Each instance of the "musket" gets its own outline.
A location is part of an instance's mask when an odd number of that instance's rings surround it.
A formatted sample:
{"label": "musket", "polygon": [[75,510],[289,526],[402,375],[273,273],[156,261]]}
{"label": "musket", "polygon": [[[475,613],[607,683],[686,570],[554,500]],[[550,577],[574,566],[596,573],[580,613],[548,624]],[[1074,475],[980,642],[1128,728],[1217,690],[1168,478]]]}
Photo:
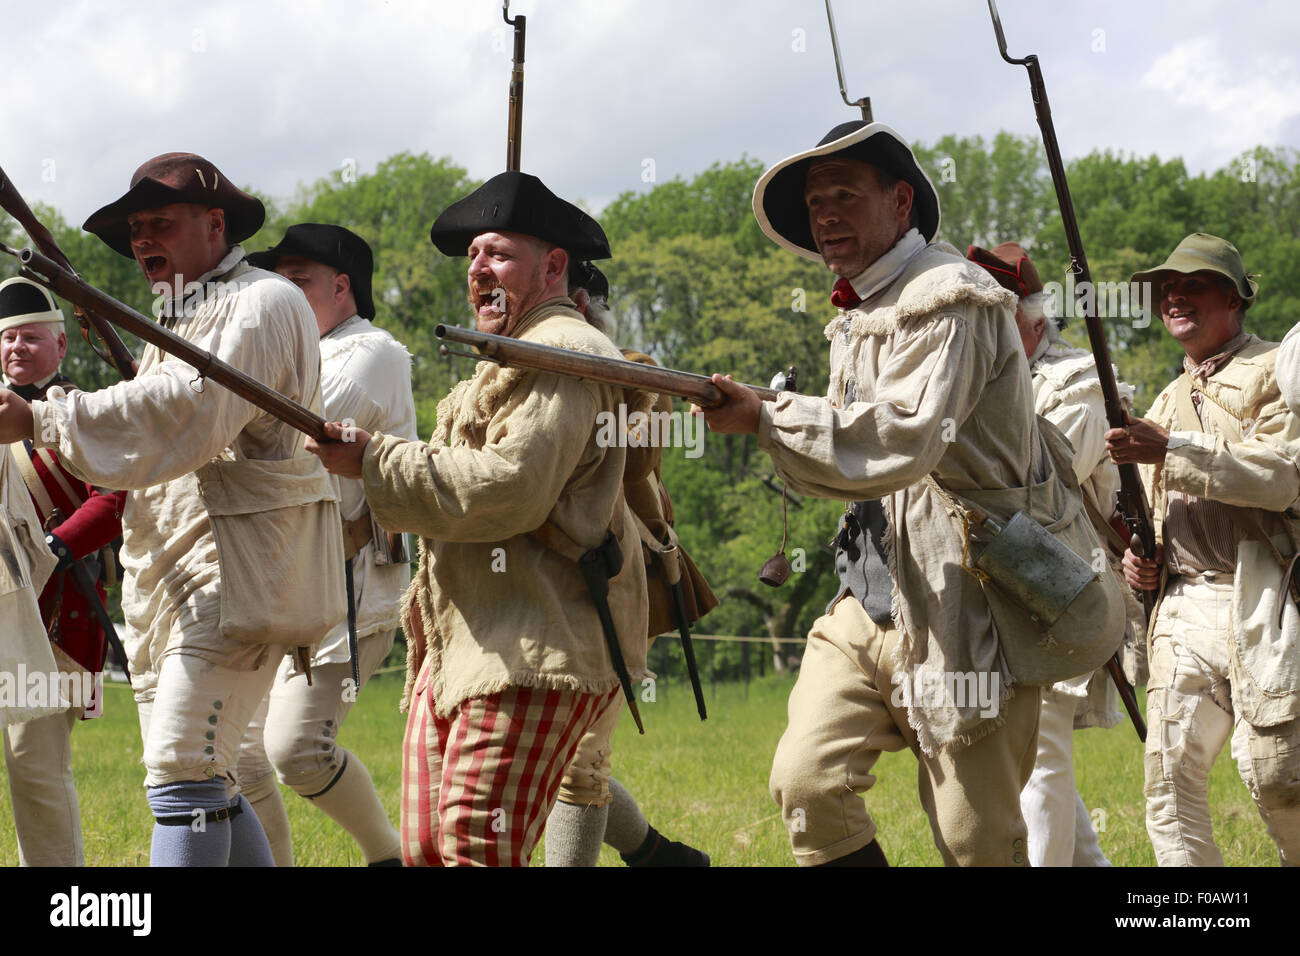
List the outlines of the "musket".
{"label": "musket", "polygon": [[509,103],[507,145],[507,171],[516,171],[520,170],[524,80],[524,59],[526,24],[526,17],[522,15],[511,18],[508,13],[509,0],[503,0],[503,20],[514,28],[514,42],[511,77],[509,87]]}
{"label": "musket", "polygon": [[846,87],[838,44],[837,34],[830,0],[825,0],[826,9],[840,93],[847,106],[860,108],[863,120],[868,123],[872,123],[872,111],[869,97],[862,97],[855,101],[850,101],[847,94]]}
{"label": "musket", "polygon": [[[1010,58],[995,0],[987,0],[1001,56],[1008,64],[1025,66],[1028,72],[1037,121],[1040,128],[1065,232],[1070,258],[1069,273],[1076,278],[1076,295],[1082,298],[1082,309],[1101,387],[1107,420],[1111,428],[1127,427],[1127,417],[1120,398],[1104,329],[1097,313],[1095,295],[1084,295],[1093,285],[1056,136],[1042,72],[1036,55],[1031,54],[1023,58]],[[1155,533],[1150,510],[1136,464],[1118,464],[1121,485],[1116,503],[1131,536],[1130,548],[1136,556],[1155,557]],[[1133,690],[1125,680],[1117,654],[1106,665],[1140,738],[1145,742],[1146,730]],[[1152,609],[1153,594],[1143,591],[1143,605],[1149,616]]]}
{"label": "musket", "polygon": [[[440,339],[469,346],[476,352],[463,352],[441,345],[439,354],[495,362],[500,365],[536,369],[575,378],[665,394],[687,399],[703,408],[717,407],[726,401],[725,396],[708,376],[595,355],[447,325],[439,324],[434,333]],[[762,401],[775,401],[780,393],[776,389],[746,384]]]}
{"label": "musket", "polygon": [[[115,624],[109,615],[95,587],[94,581],[83,561],[74,559],[68,569],[76,589],[85,599],[98,620],[105,635],[105,659],[109,646],[122,658],[124,672],[129,686],[131,682],[129,659],[117,633]],[[100,669],[102,670],[105,662],[101,660]]]}
{"label": "musket", "polygon": [[[132,379],[136,371],[136,363],[130,351],[106,320],[92,310],[79,307],[74,311],[84,339],[89,347],[104,361],[116,370],[123,379]],[[50,259],[75,276],[75,271],[48,229],[38,220],[11,180],[0,170],[0,206],[21,224],[37,247]],[[107,350],[107,354],[91,341],[90,332],[91,327]]]}
{"label": "musket", "polygon": [[322,417],[188,341],[86,282],[56,261],[30,248],[19,251],[0,243],[0,250],[16,256],[21,262],[24,275],[45,286],[61,297],[195,367],[199,378],[209,378],[285,423],[319,441],[332,441],[326,435]]}

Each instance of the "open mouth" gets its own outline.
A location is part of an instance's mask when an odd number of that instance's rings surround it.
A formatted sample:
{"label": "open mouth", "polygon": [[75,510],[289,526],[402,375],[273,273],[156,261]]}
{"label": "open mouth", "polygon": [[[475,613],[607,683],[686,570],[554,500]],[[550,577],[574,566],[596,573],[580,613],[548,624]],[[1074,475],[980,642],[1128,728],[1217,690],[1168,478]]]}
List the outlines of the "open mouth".
{"label": "open mouth", "polygon": [[163,256],[155,256],[146,256],[142,261],[146,274],[151,274],[165,268],[167,259]]}
{"label": "open mouth", "polygon": [[506,298],[504,288],[500,286],[488,286],[474,289],[471,296],[471,300],[476,312],[489,311],[499,313],[504,312],[506,307]]}

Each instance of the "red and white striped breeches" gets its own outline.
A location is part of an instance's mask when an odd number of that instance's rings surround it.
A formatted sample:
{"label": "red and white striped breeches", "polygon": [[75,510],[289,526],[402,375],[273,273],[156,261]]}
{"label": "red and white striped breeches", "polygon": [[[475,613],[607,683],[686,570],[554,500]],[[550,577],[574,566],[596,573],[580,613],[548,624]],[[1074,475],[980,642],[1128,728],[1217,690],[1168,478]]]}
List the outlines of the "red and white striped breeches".
{"label": "red and white striped breeches", "polygon": [[619,687],[601,695],[512,686],[500,693],[468,700],[447,719],[436,717],[425,665],[417,679],[409,713],[403,752],[403,789],[400,832],[406,866],[478,865],[483,866],[526,866],[555,800],[564,773],[584,733],[609,706],[618,706]]}

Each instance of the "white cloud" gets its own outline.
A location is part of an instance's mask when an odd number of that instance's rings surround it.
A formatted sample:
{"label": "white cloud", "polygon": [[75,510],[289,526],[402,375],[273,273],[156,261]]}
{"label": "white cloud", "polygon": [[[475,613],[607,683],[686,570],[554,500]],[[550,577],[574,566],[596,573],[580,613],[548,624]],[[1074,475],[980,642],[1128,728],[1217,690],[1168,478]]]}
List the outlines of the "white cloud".
{"label": "white cloud", "polygon": [[[1196,131],[1201,136],[1213,129],[1212,140],[1236,146],[1259,143],[1275,143],[1290,120],[1300,114],[1300,72],[1294,59],[1265,52],[1257,54],[1248,61],[1248,69],[1242,69],[1242,59],[1230,59],[1221,52],[1219,39],[1215,36],[1200,36],[1183,40],[1156,58],[1141,80],[1142,87],[1165,95],[1175,106],[1188,113],[1208,114],[1209,124]],[[1224,160],[1240,150],[1230,148]],[[1160,111],[1160,104],[1151,104],[1152,112]]]}
{"label": "white cloud", "polygon": [[[30,200],[51,203],[74,222],[121,192],[140,161],[167,150],[192,150],[209,156],[234,180],[280,198],[355,159],[365,171],[400,150],[448,156],[481,179],[503,169],[510,39],[499,0],[212,0],[206,4],[75,0],[44,0],[37,17],[7,18],[0,68],[0,163]],[[807,0],[749,0],[745,4],[676,0],[516,1],[510,10],[528,17],[523,165],[566,197],[587,199],[595,209],[625,189],[642,190],[642,160],[653,157],[659,182],[748,154],[768,163],[816,141],[828,128],[855,115],[839,99],[822,4]],[[1166,0],[1159,4],[1101,0],[1051,6],[1026,0],[1001,0],[1011,53],[1041,55],[1063,150],[1068,159],[1100,148],[1184,158],[1193,172],[1214,167],[1253,145],[1300,145],[1300,82],[1291,52],[1300,14],[1287,0]],[[1038,136],[1024,71],[1000,61],[984,4],[941,0],[912,0],[906,18],[925,29],[896,29],[884,8],[838,0],[835,11],[850,95],[871,95],[876,115],[911,139],[931,143],[946,133],[990,138],[999,130]],[[1106,30],[1106,53],[1091,49],[1097,28]],[[41,177],[48,158],[57,164],[54,182]]]}

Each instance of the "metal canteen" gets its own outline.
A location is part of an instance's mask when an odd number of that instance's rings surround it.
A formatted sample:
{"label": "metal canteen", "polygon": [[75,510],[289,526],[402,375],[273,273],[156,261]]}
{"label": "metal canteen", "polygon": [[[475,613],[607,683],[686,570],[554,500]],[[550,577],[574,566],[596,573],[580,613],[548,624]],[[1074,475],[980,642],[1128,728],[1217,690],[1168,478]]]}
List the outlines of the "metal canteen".
{"label": "metal canteen", "polygon": [[764,564],[759,574],[759,580],[764,584],[771,587],[779,587],[787,581],[791,572],[791,567],[783,550],[779,551]]}
{"label": "metal canteen", "polygon": [[996,534],[976,562],[977,566],[1019,603],[1044,627],[1049,627],[1061,618],[1074,600],[1097,574],[1088,563],[1063,544],[1024,511],[1019,511],[1000,529],[991,518],[985,524]]}

